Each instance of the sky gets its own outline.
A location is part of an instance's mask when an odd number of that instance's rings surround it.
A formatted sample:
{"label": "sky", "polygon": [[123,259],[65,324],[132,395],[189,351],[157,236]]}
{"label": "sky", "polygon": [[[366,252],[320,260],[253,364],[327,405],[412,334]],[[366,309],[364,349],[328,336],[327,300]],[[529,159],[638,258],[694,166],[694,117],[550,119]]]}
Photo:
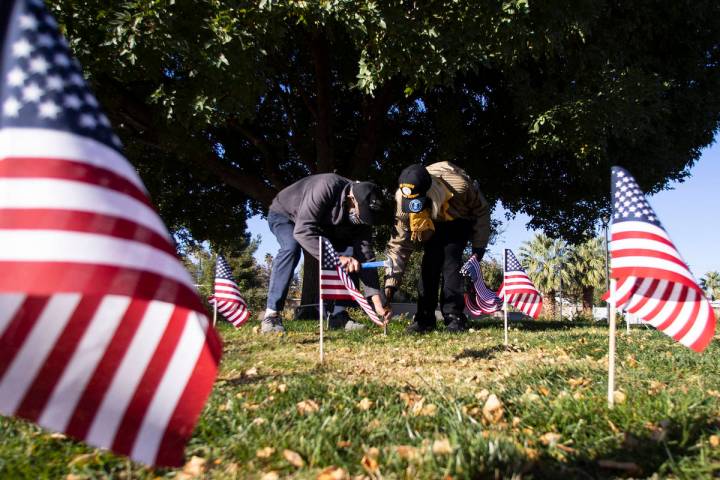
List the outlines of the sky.
{"label": "sky", "polygon": [[[690,170],[691,175],[684,182],[672,184],[670,188],[647,198],[680,253],[688,264],[693,274],[699,279],[708,271],[720,271],[720,145],[716,143],[703,151],[701,157]],[[503,222],[503,233],[497,239],[494,245],[488,247],[489,254],[499,259],[502,248],[509,248],[516,252],[523,243],[531,239],[535,232],[526,228],[529,217],[520,214],[510,221],[505,220],[503,206],[497,206],[492,216]],[[261,243],[255,257],[262,262],[266,253],[275,254],[279,247],[274,236],[269,230],[266,220],[259,216],[255,216],[248,221],[248,228],[252,235],[261,237]]]}

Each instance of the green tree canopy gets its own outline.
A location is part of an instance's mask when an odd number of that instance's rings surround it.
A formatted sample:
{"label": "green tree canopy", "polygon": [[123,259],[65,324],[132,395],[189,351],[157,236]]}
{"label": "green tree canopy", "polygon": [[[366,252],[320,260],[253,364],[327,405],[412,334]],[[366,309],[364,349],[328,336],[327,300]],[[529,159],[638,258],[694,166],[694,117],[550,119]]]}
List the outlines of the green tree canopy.
{"label": "green tree canopy", "polygon": [[128,156],[138,168],[171,228],[185,228],[196,238],[231,243],[244,233],[246,216],[264,211],[277,191],[306,174],[333,171],[356,178],[371,178],[390,188],[401,168],[414,161],[453,160],[477,178],[490,200],[500,199],[510,211],[530,214],[531,226],[571,240],[582,235],[608,207],[609,166],[617,163],[631,170],[645,191],[654,192],[683,177],[717,130],[720,107],[720,4],[716,0],[619,2],[606,0],[538,1],[439,0],[431,2],[346,0],[298,1],[51,0],[51,7],[60,20],[95,89],[126,144]]}
{"label": "green tree canopy", "polygon": [[711,301],[720,298],[720,272],[714,271],[708,271],[703,277],[700,281],[701,288],[705,291]]}

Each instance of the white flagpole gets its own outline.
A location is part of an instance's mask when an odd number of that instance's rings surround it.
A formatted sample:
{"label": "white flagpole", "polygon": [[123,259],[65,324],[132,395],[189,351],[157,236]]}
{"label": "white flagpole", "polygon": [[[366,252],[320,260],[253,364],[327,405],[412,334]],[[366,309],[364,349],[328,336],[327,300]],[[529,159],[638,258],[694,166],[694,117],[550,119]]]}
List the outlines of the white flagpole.
{"label": "white flagpole", "polygon": [[507,285],[505,284],[506,276],[505,278],[506,268],[507,250],[505,248],[503,258],[503,288],[504,320],[504,345],[507,346],[508,344],[508,312],[507,295],[506,293],[507,289]]}
{"label": "white flagpole", "polygon": [[615,294],[616,286],[616,282],[615,278],[610,280],[609,310],[610,314],[609,323],[609,343],[608,366],[608,408],[613,408],[614,404],[615,378],[615,345],[616,323],[615,319],[616,313]]}
{"label": "white flagpole", "polygon": [[319,280],[319,313],[320,317],[319,321],[320,327],[320,363],[322,364],[324,360],[324,313],[322,291],[322,279],[321,281],[322,273],[322,238],[318,236],[319,240],[319,255],[320,257],[318,265],[320,271],[318,276]]}
{"label": "white flagpole", "polygon": [[214,300],[213,303],[214,307],[213,320],[213,327],[217,326],[216,325],[217,317],[217,300]]}

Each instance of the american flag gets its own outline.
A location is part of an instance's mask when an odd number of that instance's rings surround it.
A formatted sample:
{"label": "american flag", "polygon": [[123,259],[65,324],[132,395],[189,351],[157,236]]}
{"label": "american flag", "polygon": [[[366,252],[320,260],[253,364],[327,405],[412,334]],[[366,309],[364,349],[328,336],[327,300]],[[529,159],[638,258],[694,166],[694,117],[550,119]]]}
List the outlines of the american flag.
{"label": "american flag", "polygon": [[497,295],[502,298],[506,297],[507,303],[512,305],[527,315],[537,319],[542,309],[542,296],[528,276],[513,253],[510,249],[505,249],[505,257],[504,280],[498,291]]}
{"label": "american flag", "polygon": [[705,349],[714,335],[716,321],[712,308],[677,250],[633,177],[624,168],[612,167],[612,189],[613,212],[610,249],[611,259],[611,277],[617,279],[617,287],[614,297],[617,306],[637,316],[682,344],[699,352]]}
{"label": "american flag", "polygon": [[211,304],[217,303],[217,311],[221,313],[226,319],[236,327],[239,327],[246,322],[250,315],[246,302],[241,296],[238,286],[233,277],[231,269],[224,257],[219,254],[216,264],[216,271],[214,287],[214,294],[210,296],[209,300]]}
{"label": "american flag", "polygon": [[460,271],[461,274],[469,277],[473,283],[475,295],[465,293],[465,302],[466,306],[472,315],[477,316],[494,312],[502,309],[503,301],[498,296],[485,285],[483,277],[480,263],[475,255],[472,255],[468,261],[463,266]]}
{"label": "american flag", "polygon": [[331,243],[326,238],[322,237],[321,242],[320,254],[321,258],[321,266],[320,293],[321,299],[338,300],[355,300],[372,321],[382,327],[384,324],[361,292],[357,290],[352,280],[345,272],[340,263],[339,258]]}
{"label": "american flag", "polygon": [[41,0],[14,0],[0,4],[0,250],[0,413],[14,415],[148,464],[175,466],[182,464],[183,450],[214,381],[221,351],[220,341],[209,323],[192,280],[176,256],[171,236],[151,205],[141,180],[119,150],[120,142],[85,81],[80,68]]}

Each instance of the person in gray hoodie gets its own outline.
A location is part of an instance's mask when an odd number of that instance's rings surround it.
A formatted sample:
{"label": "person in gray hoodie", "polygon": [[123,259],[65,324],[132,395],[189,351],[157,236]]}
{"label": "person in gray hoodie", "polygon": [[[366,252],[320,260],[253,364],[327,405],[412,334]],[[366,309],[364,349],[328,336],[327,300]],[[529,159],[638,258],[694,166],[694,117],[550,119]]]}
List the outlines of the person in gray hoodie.
{"label": "person in gray hoodie", "polygon": [[[373,260],[375,256],[371,244],[372,235],[371,226],[379,223],[386,209],[381,190],[375,184],[368,182],[355,182],[336,174],[329,173],[308,176],[287,187],[278,193],[270,206],[267,218],[271,232],[275,235],[281,248],[274,258],[269,283],[266,310],[261,325],[261,333],[280,333],[285,331],[280,317],[286,298],[293,273],[299,262],[302,249],[319,260],[319,236],[326,237],[338,252],[340,262],[347,272],[358,275],[363,286],[366,296],[370,297],[377,313],[388,321],[392,312],[384,306],[380,296],[379,282],[376,269],[360,269],[360,263]],[[331,317],[330,324],[331,328],[355,329],[361,326],[337,312],[336,318]]]}

